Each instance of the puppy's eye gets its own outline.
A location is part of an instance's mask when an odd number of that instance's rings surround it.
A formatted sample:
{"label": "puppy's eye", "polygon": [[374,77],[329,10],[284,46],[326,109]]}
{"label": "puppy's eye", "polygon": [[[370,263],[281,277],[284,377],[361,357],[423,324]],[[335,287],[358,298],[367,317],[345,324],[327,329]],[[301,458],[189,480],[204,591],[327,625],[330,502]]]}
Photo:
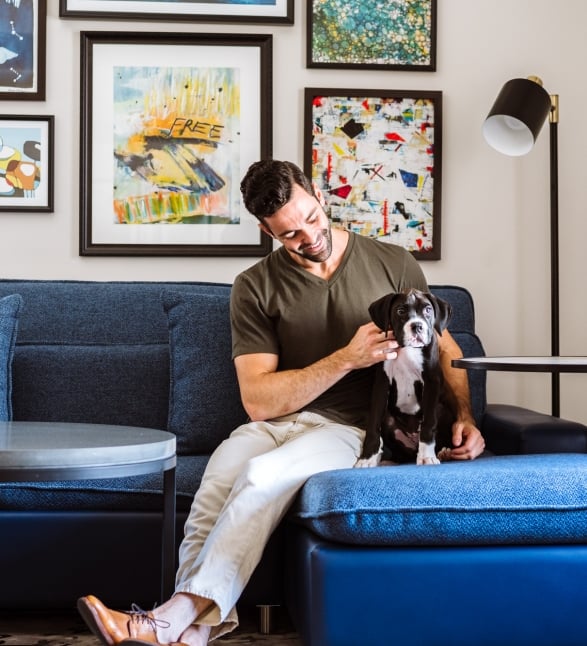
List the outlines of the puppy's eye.
{"label": "puppy's eye", "polygon": [[425,314],[428,316],[432,316],[433,314],[433,307],[430,305],[426,305],[424,309]]}
{"label": "puppy's eye", "polygon": [[396,312],[399,316],[403,316],[405,313],[405,308],[401,306],[397,308]]}

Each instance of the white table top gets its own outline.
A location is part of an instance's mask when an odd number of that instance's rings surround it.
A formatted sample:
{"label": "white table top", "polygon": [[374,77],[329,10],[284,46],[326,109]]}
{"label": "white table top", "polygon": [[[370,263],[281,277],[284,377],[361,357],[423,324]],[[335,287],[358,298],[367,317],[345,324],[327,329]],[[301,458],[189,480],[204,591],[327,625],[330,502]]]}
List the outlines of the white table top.
{"label": "white table top", "polygon": [[456,367],[476,369],[530,372],[587,372],[587,356],[488,356],[486,357],[471,357],[452,360],[452,365]]}
{"label": "white table top", "polygon": [[[67,479],[80,477],[107,477],[118,468],[124,473],[157,471],[157,466],[167,461],[175,463],[176,438],[169,432],[152,429],[127,426],[75,423],[14,421],[0,423],[0,479],[8,479],[12,472],[19,475],[18,479],[22,480],[26,472],[45,472]],[[84,476],[84,471],[90,475]]]}

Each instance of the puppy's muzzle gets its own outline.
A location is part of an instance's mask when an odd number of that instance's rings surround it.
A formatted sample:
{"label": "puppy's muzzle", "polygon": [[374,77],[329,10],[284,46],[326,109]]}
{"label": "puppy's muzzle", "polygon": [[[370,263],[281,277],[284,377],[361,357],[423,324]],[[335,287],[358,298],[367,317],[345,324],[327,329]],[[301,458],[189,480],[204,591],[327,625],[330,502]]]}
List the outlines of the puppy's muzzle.
{"label": "puppy's muzzle", "polygon": [[405,324],[404,329],[404,346],[409,347],[417,348],[426,346],[430,343],[432,332],[429,325],[421,319],[412,319]]}

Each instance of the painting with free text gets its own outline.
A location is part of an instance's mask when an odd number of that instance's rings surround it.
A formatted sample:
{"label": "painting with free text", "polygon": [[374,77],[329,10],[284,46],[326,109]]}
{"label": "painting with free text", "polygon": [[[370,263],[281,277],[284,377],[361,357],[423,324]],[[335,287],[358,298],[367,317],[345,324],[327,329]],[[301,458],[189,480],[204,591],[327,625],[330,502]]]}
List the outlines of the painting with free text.
{"label": "painting with free text", "polygon": [[156,223],[179,224],[239,224],[240,210],[234,201],[235,193],[229,188],[239,181],[240,164],[239,151],[240,111],[239,70],[230,68],[146,67],[114,67],[114,165],[113,210],[116,224],[151,224]]}

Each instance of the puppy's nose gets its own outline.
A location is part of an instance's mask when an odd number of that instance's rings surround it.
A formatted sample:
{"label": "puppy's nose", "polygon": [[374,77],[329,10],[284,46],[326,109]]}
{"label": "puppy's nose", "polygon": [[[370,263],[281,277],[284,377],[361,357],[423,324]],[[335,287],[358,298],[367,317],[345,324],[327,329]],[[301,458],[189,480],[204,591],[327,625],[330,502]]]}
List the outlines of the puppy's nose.
{"label": "puppy's nose", "polygon": [[414,334],[421,334],[423,331],[423,324],[420,322],[413,322],[411,325],[411,329]]}

